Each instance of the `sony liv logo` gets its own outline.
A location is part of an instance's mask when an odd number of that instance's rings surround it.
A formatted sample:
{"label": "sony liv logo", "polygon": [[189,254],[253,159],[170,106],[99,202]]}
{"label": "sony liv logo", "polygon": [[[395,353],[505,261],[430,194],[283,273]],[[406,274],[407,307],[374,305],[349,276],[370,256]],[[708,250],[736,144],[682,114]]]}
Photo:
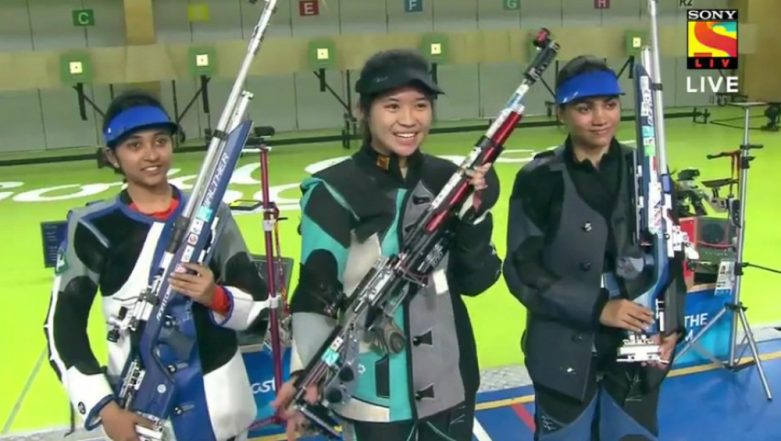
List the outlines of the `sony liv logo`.
{"label": "sony liv logo", "polygon": [[734,9],[692,9],[687,11],[687,69],[705,69],[709,70],[722,69],[732,70],[738,68],[738,11]]}
{"label": "sony liv logo", "polygon": [[732,9],[689,9],[687,13],[687,69],[692,70],[720,70],[717,75],[702,76],[698,78],[686,77],[686,93],[731,94],[737,94],[739,90],[738,77],[724,75],[721,70],[735,70],[738,66],[738,10]]}
{"label": "sony liv logo", "polygon": [[692,76],[686,76],[686,89],[687,93],[732,93],[737,94],[739,90],[738,76],[720,76],[704,76],[697,78],[692,78]]}

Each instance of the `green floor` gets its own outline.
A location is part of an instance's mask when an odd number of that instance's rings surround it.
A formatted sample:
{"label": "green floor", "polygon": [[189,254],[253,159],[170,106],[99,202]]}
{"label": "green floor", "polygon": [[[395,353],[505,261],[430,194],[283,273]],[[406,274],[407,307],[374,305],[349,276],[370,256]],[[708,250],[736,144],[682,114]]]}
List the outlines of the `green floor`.
{"label": "green floor", "polygon": [[[43,202],[17,202],[14,197],[23,192],[59,185],[116,182],[116,177],[109,171],[95,169],[94,161],[0,168],[2,182],[19,181],[25,184],[17,188],[0,187],[0,231],[4,231],[3,251],[0,255],[0,284],[7,287],[0,295],[0,321],[5,334],[0,343],[0,428],[5,428],[9,415],[16,414],[8,429],[13,432],[67,424],[67,405],[62,389],[45,359],[39,371],[33,369],[46,344],[41,326],[46,314],[52,277],[51,271],[43,268],[39,222],[63,219],[68,209],[96,199],[111,197],[118,187],[85,198]],[[780,188],[777,174],[781,168],[781,134],[752,131],[752,142],[765,144],[765,149],[757,153],[751,171],[748,199],[748,228],[745,259],[758,264],[781,268],[781,230],[775,225]],[[507,291],[502,280],[480,297],[467,300],[477,336],[481,368],[520,363],[519,339],[524,323],[524,309]],[[669,159],[673,168],[694,166],[702,171],[701,179],[728,177],[729,162],[705,160],[705,154],[737,148],[742,138],[742,130],[710,125],[698,125],[685,118],[667,121]],[[298,147],[286,146],[273,150],[271,160],[273,185],[292,184],[279,196],[294,200],[299,196],[294,185],[307,175],[304,167],[318,161],[343,155],[345,151],[336,145],[313,144]],[[748,315],[753,324],[781,321],[781,300],[777,275],[749,269],[745,278],[743,299],[750,307]],[[509,151],[496,166],[502,182],[503,196],[494,211],[496,226],[494,236],[500,255],[504,255],[507,203],[514,176],[529,152]],[[517,130],[507,144],[507,148],[537,150],[559,143],[564,133],[553,127]],[[426,152],[442,155],[463,155],[469,150],[480,133],[435,135],[426,144]],[[299,217],[298,211],[289,210],[284,213],[290,218],[282,226],[282,252],[298,260],[300,242],[295,230]],[[263,246],[259,216],[241,216],[238,221],[251,249],[259,254]],[[98,358],[104,355],[104,333],[96,303],[89,331]],[[195,173],[201,158],[200,154],[181,154],[174,165],[182,170],[176,176]],[[248,199],[258,190],[257,184],[237,184],[230,187]],[[624,123],[618,137],[623,140],[633,140],[633,123]],[[73,193],[73,187],[46,193],[48,197]],[[17,412],[13,409],[29,380],[30,386]],[[241,160],[240,166],[253,162],[256,158],[247,156]],[[4,195],[3,191],[14,192],[11,196]]]}

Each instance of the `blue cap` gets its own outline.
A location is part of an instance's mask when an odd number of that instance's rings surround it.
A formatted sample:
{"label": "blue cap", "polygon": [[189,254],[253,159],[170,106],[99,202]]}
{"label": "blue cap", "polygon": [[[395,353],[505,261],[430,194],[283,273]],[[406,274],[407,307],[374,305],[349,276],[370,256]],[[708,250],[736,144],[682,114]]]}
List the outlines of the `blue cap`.
{"label": "blue cap", "polygon": [[615,96],[624,94],[620,87],[617,77],[612,71],[601,70],[583,73],[570,78],[563,82],[556,90],[556,102],[560,105],[566,104],[580,99],[597,96]]}
{"label": "blue cap", "polygon": [[146,105],[142,105],[129,108],[116,115],[108,124],[103,134],[106,144],[111,148],[115,147],[118,141],[133,132],[145,128],[156,126],[163,126],[169,128],[172,132],[176,132],[179,126],[170,120],[170,118],[164,110],[156,106]]}

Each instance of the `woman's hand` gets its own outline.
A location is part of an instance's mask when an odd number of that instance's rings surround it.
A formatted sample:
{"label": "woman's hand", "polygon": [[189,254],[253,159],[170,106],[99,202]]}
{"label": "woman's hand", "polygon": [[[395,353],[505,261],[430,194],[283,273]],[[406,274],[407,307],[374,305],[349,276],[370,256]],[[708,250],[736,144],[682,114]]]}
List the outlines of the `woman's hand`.
{"label": "woman's hand", "polygon": [[632,301],[626,299],[618,298],[609,300],[605,305],[600,315],[600,323],[606,326],[624,329],[641,334],[648,327],[654,323],[654,317],[652,311]]}
{"label": "woman's hand", "polygon": [[150,421],[133,412],[121,408],[116,402],[112,401],[105,406],[99,412],[104,430],[107,436],[114,441],[139,441],[139,437],[136,430],[136,426],[145,427],[151,429],[155,425]]}
{"label": "woman's hand", "polygon": [[188,297],[197,302],[209,307],[211,304],[216,292],[216,286],[213,273],[208,267],[194,263],[184,263],[183,266],[195,274],[174,272],[170,277],[170,283],[172,288],[177,292]]}
{"label": "woman's hand", "polygon": [[466,175],[470,178],[469,182],[475,189],[475,191],[481,191],[487,188],[487,185],[485,177],[487,173],[492,165],[490,162],[481,166],[475,167],[474,169],[466,170]]}
{"label": "woman's hand", "polygon": [[[483,202],[482,194],[483,190],[487,189],[488,187],[486,180],[486,175],[490,169],[492,164],[488,163],[481,166],[466,170],[465,174],[469,177],[469,183],[474,188],[474,192],[472,196],[472,205],[471,207],[475,213],[479,212]],[[464,214],[462,211],[461,215],[462,219]]]}
{"label": "woman's hand", "polygon": [[673,360],[673,355],[678,339],[678,335],[675,333],[665,336],[655,335],[652,337],[654,342],[660,346],[660,360],[648,363],[651,366],[661,370],[668,369]]}
{"label": "woman's hand", "polygon": [[[297,440],[299,435],[307,433],[309,424],[303,414],[296,410],[291,410],[287,408],[294,396],[296,391],[294,384],[296,378],[292,378],[282,385],[274,401],[272,401],[271,406],[276,409],[287,422],[286,429],[286,437],[287,441],[293,441]],[[317,400],[317,390],[314,385],[307,388],[305,400],[310,403],[315,403]],[[283,412],[279,412],[280,408]]]}

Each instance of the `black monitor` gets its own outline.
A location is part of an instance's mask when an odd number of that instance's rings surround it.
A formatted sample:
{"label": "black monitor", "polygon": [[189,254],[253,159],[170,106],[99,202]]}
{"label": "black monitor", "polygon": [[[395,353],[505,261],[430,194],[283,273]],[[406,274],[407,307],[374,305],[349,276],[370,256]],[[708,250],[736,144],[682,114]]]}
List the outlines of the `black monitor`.
{"label": "black monitor", "polygon": [[[284,274],[285,291],[289,291],[292,272],[294,263],[294,259],[287,257],[276,258],[278,262],[281,261]],[[251,254],[251,258],[258,270],[261,276],[264,280],[268,281],[266,258],[264,255]]]}

